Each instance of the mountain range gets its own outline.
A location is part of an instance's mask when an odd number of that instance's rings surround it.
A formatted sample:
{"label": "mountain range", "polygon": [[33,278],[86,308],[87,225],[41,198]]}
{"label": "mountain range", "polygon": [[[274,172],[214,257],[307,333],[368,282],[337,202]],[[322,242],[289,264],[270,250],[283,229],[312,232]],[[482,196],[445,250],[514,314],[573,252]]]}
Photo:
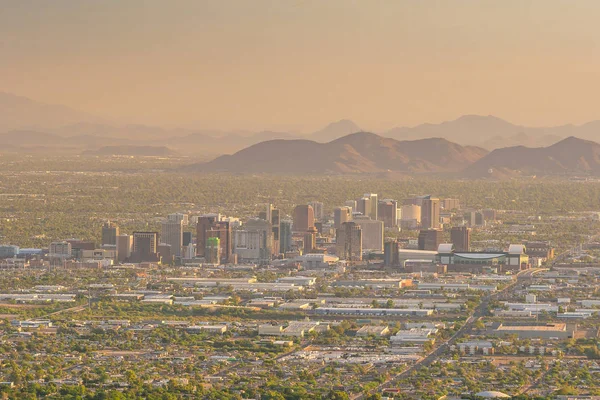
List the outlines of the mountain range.
{"label": "mountain range", "polygon": [[272,140],[253,145],[234,154],[221,156],[210,162],[193,165],[188,169],[207,172],[259,173],[282,174],[323,174],[327,173],[344,174],[378,173],[391,171],[409,174],[441,173],[458,172],[487,154],[486,150],[480,148],[455,144],[444,139],[435,138],[412,141],[400,141],[365,132],[360,132],[347,135],[326,143],[320,143],[310,140]]}
{"label": "mountain range", "polygon": [[467,176],[489,176],[491,171],[497,177],[549,173],[556,174],[575,173],[596,174],[598,159],[597,144],[590,141],[600,137],[600,121],[594,121],[581,125],[567,125],[552,127],[528,127],[514,124],[493,116],[466,115],[440,124],[423,124],[412,127],[397,127],[377,134],[367,133],[353,121],[345,119],[334,122],[313,133],[265,131],[255,132],[246,130],[226,131],[199,129],[167,128],[137,124],[120,123],[60,105],[48,104],[15,95],[0,92],[0,152],[47,152],[51,150],[53,154],[179,154],[213,162],[196,165],[190,169],[299,173],[318,171],[333,173],[368,173],[390,171],[405,173],[457,173],[462,170]]}
{"label": "mountain range", "polygon": [[366,174],[399,173],[405,175],[431,175],[474,178],[509,178],[521,176],[600,176],[600,144],[591,141],[570,137],[547,147],[531,148],[520,146],[497,149],[491,152],[479,147],[460,145],[441,138],[433,138],[410,141],[400,141],[365,132],[358,132],[323,144],[308,140],[272,140],[253,145],[232,155],[221,156],[210,162],[194,164],[185,168],[189,171],[208,172],[279,174]]}

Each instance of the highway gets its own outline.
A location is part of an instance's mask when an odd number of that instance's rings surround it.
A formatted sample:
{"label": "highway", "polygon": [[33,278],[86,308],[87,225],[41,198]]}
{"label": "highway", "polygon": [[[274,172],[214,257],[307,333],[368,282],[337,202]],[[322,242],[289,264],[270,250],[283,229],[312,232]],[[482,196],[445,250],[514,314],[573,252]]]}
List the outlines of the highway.
{"label": "highway", "polygon": [[[502,294],[506,293],[516,285],[520,279],[525,279],[529,278],[535,274],[545,270],[544,268],[535,268],[522,271],[516,274],[514,281],[501,290],[489,295],[483,297],[480,304],[475,308],[463,326],[450,338],[445,342],[436,348],[430,353],[400,373],[378,386],[372,393],[378,392],[384,389],[393,388],[399,381],[408,377],[415,371],[423,367],[428,367],[433,363],[451,346],[456,343],[458,339],[466,333],[471,331],[476,321],[485,316],[490,301],[494,300]],[[359,400],[363,399],[365,395],[361,394],[353,399]]]}

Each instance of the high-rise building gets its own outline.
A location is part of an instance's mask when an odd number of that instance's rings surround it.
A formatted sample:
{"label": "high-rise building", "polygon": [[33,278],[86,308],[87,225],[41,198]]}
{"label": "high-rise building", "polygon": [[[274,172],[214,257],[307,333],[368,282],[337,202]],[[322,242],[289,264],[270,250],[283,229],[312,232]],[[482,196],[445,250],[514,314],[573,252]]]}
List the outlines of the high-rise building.
{"label": "high-rise building", "polygon": [[397,226],[397,217],[398,203],[396,200],[386,199],[380,201],[378,207],[378,220],[383,221],[386,228],[392,228]]}
{"label": "high-rise building", "polygon": [[346,202],[345,200],[344,206],[349,207],[350,207],[351,211],[350,210],[351,215],[352,213],[357,211],[357,201],[355,200],[347,200]]}
{"label": "high-rise building", "polygon": [[356,212],[357,212],[364,216],[369,216],[369,215],[371,208],[371,199],[367,197],[363,197],[356,200]]}
{"label": "high-rise building", "polygon": [[362,233],[361,228],[357,223],[352,221],[353,222],[344,222],[341,227],[342,228],[336,230],[336,251],[339,258],[343,260],[354,261],[362,261]]}
{"label": "high-rise building", "polygon": [[187,232],[183,232],[183,244],[182,242],[183,247],[186,247],[192,243],[193,243],[193,236],[192,232],[186,231]]}
{"label": "high-rise building", "polygon": [[453,243],[456,252],[470,252],[470,245],[471,229],[466,226],[458,226],[456,227],[452,227],[450,233],[452,245]]}
{"label": "high-rise building", "polygon": [[418,250],[438,251],[439,245],[443,243],[443,231],[436,229],[429,229],[427,230],[420,230],[418,238]]}
{"label": "high-rise building", "polygon": [[359,216],[354,218],[354,222],[361,227],[362,235],[362,250],[383,251],[384,231],[384,223],[381,221],[373,220],[366,216]]}
{"label": "high-rise building", "polygon": [[171,222],[182,222],[185,227],[189,224],[189,218],[188,214],[180,213],[172,213],[167,216],[167,220]]}
{"label": "high-rise building", "polygon": [[309,228],[314,226],[314,211],[311,205],[299,205],[294,208],[293,223],[293,232],[306,232]]}
{"label": "high-rise building", "polygon": [[372,220],[377,220],[378,216],[378,195],[373,193],[367,193],[365,194],[364,194],[363,198],[368,198],[370,207],[368,207],[370,208],[365,210],[366,212],[362,214],[369,216]]}
{"label": "high-rise building", "polygon": [[159,260],[158,249],[158,232],[133,232],[133,246],[131,258],[135,262],[145,262],[150,261],[154,262]]}
{"label": "high-rise building", "polygon": [[273,242],[272,246],[273,254],[275,255],[279,253],[280,232],[281,228],[280,223],[280,209],[273,209],[271,213],[271,218],[270,222],[272,226],[272,232]]}
{"label": "high-rise building", "polygon": [[459,199],[447,198],[445,198],[442,202],[442,206],[444,210],[448,211],[449,210],[459,210],[460,208],[460,203]]}
{"label": "high-rise building", "polygon": [[162,223],[161,236],[161,243],[169,244],[171,247],[171,254],[176,257],[180,257],[182,253],[183,243],[183,227],[184,221],[183,219],[177,220],[172,220],[170,219]]}
{"label": "high-rise building", "polygon": [[207,236],[206,232],[215,224],[221,221],[221,214],[205,214],[197,218],[196,232],[197,244],[196,251],[197,249],[197,256],[202,257],[205,255],[206,241]]}
{"label": "high-rise building", "polygon": [[221,250],[220,254],[222,262],[227,263],[232,253],[232,231],[230,223],[221,219],[221,214],[207,214],[198,218],[197,231],[197,244],[196,248],[198,257],[205,257],[207,238],[212,237],[219,237]]}
{"label": "high-rise building", "polygon": [[158,252],[160,256],[160,260],[162,264],[173,264],[174,262],[174,255],[172,252],[172,247],[170,244],[164,243],[159,243],[158,248]]}
{"label": "high-rise building", "polygon": [[270,223],[263,219],[258,218],[250,220],[242,227],[233,231],[234,246],[233,249],[239,260],[251,262],[268,263],[271,259],[273,250],[271,247],[273,242],[272,237],[272,228]]}
{"label": "high-rise building", "polygon": [[401,225],[402,229],[414,229],[418,228],[421,224],[421,207],[417,205],[412,204],[408,205],[403,205],[401,208]]}
{"label": "high-rise building", "polygon": [[396,239],[391,241],[386,241],[384,244],[384,266],[388,267],[395,266],[399,265],[400,261],[399,260],[399,243]]}
{"label": "high-rise building", "polygon": [[314,201],[309,203],[308,203],[313,209],[314,213],[314,217],[315,221],[321,221],[321,223],[324,219],[324,206],[322,202]]}
{"label": "high-rise building", "polygon": [[117,237],[119,234],[119,227],[115,223],[107,222],[102,226],[102,246],[107,245],[116,245]]}
{"label": "high-rise building", "polygon": [[334,209],[334,225],[335,229],[339,229],[344,222],[348,222],[352,220],[352,210],[349,206],[345,206],[343,207],[339,207]]}
{"label": "high-rise building", "polygon": [[122,234],[117,237],[117,253],[118,261],[121,262],[128,260],[131,256],[132,252],[133,240],[133,236],[126,234]]}
{"label": "high-rise building", "polygon": [[440,226],[440,203],[439,199],[435,198],[427,198],[423,200],[421,211],[421,224],[424,229],[438,229]]}
{"label": "high-rise building", "polygon": [[220,240],[218,237],[209,237],[206,242],[205,257],[206,262],[210,264],[218,264],[221,259],[220,249],[221,251]]}
{"label": "high-rise building", "polygon": [[303,252],[306,254],[314,252],[316,248],[316,240],[317,230],[315,227],[311,227],[304,235],[304,248]]}
{"label": "high-rise building", "polygon": [[292,221],[282,220],[280,223],[280,229],[279,252],[284,253],[290,251],[292,247]]}

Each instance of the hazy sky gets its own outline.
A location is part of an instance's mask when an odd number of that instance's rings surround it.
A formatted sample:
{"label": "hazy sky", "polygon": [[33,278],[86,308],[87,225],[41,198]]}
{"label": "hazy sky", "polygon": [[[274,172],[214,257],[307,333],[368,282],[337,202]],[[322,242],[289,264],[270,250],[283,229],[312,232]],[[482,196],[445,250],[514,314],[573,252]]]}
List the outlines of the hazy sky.
{"label": "hazy sky", "polygon": [[0,90],[47,102],[63,104],[100,115],[146,123],[204,127],[267,129],[297,128],[307,131],[341,118],[351,118],[363,128],[377,130],[394,126],[451,120],[463,114],[491,114],[525,125],[551,125],[600,119],[600,0],[471,0],[413,0],[212,0],[0,0]]}

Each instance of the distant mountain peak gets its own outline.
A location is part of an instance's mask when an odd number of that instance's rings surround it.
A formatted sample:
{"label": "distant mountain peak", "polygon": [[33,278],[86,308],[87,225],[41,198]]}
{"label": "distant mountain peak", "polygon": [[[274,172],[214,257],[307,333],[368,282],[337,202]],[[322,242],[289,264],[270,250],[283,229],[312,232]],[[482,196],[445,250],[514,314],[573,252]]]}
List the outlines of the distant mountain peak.
{"label": "distant mountain peak", "polygon": [[328,142],[336,139],[346,135],[363,131],[357,124],[352,121],[348,119],[343,119],[331,123],[314,133],[309,136],[310,138],[319,142]]}

